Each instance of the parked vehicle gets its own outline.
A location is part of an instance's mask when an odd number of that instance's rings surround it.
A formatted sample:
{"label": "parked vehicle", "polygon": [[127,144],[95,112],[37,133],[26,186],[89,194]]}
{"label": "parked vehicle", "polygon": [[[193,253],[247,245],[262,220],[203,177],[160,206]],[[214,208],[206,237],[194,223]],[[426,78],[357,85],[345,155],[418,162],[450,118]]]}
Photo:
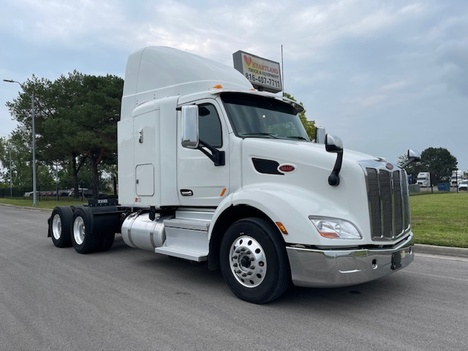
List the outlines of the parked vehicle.
{"label": "parked vehicle", "polygon": [[81,254],[110,249],[116,233],[121,233],[124,242],[131,247],[198,262],[206,261],[209,269],[220,269],[229,288],[241,299],[255,303],[267,303],[281,296],[291,282],[298,286],[313,287],[340,287],[363,283],[380,278],[404,268],[413,261],[413,234],[411,229],[407,175],[403,169],[380,158],[343,149],[341,139],[331,135],[326,136],[324,145],[310,142],[298,115],[303,109],[300,105],[279,95],[254,90],[250,82],[234,69],[195,55],[166,47],[149,47],[132,54],[127,64],[120,120],[118,124],[118,201],[100,199],[78,207],[55,207],[49,219],[49,235],[56,247],[72,246]]}
{"label": "parked vehicle", "polygon": [[422,187],[427,187],[431,186],[431,183],[430,172],[419,172],[417,178],[417,182],[416,184],[420,185]]}
{"label": "parked vehicle", "polygon": [[[93,191],[87,188],[79,188],[78,191],[78,197],[82,197],[91,198],[93,195]],[[75,193],[75,191],[74,189],[70,189],[68,192],[68,196],[71,197],[73,197]]]}
{"label": "parked vehicle", "polygon": [[467,191],[468,189],[468,180],[462,180],[458,186],[458,190],[461,191]]}
{"label": "parked vehicle", "polygon": [[451,182],[451,186],[454,187],[458,186],[462,181],[464,176],[463,173],[463,171],[459,170],[454,170],[453,172],[452,170]]}

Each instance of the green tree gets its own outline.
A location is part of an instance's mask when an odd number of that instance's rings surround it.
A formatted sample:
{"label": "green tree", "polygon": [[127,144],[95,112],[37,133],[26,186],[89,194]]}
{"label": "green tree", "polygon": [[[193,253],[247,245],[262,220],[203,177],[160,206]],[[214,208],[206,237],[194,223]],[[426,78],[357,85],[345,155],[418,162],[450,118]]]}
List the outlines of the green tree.
{"label": "green tree", "polygon": [[5,136],[0,139],[0,163],[2,167],[0,169],[0,187],[3,189],[9,187],[10,179],[10,169],[12,172],[11,155],[11,147],[9,141]]}
{"label": "green tree", "polygon": [[18,98],[7,104],[12,114],[18,122],[18,127],[15,133],[21,137],[26,144],[31,138],[31,108],[26,108],[34,92],[37,151],[37,158],[40,165],[49,170],[40,174],[48,174],[49,178],[54,179],[56,170],[60,169],[62,173],[62,178],[67,175],[72,179],[76,197],[79,193],[78,188],[80,184],[79,172],[88,165],[92,175],[92,184],[93,194],[96,198],[99,192],[100,178],[100,167],[105,163],[116,163],[117,123],[119,117],[120,103],[123,87],[123,79],[115,76],[88,76],[75,71],[67,76],[62,76],[53,82],[33,76],[22,85],[23,91]]}
{"label": "green tree", "polygon": [[[10,137],[0,139],[0,161],[4,168],[1,175],[3,183],[9,183],[11,174],[12,185],[18,192],[20,188],[25,191],[32,191],[32,157],[30,145],[29,143],[25,143],[21,134],[16,131],[14,131]],[[44,178],[40,178],[40,182],[44,182]],[[38,175],[38,184],[39,182],[39,173]]]}
{"label": "green tree", "polygon": [[447,149],[443,148],[436,148],[430,147],[421,152],[421,163],[423,167],[428,170],[431,174],[432,183],[437,184],[442,181],[449,181],[450,175],[451,177],[452,170],[457,169],[458,161]]}
{"label": "green tree", "polygon": [[[115,164],[117,149],[117,122],[119,118],[120,104],[123,87],[123,80],[118,77],[109,75],[104,77],[89,76],[81,74],[75,71],[67,77],[62,76],[54,84],[55,93],[59,98],[56,117],[48,120],[46,124],[46,129],[52,132],[48,144],[50,157],[64,149],[68,151],[70,167],[74,180],[75,194],[78,194],[78,173],[86,161],[89,163],[92,174],[92,186],[94,198],[98,196],[100,184],[100,172],[99,167],[102,163]],[[63,139],[59,141],[53,138],[60,130],[66,131]]]}
{"label": "green tree", "polygon": [[[315,140],[316,138],[316,130],[315,121],[311,120],[308,120],[306,116],[306,111],[304,107],[302,101],[298,104],[301,105],[304,109],[299,115],[301,121],[307,133],[307,134],[311,140]],[[297,101],[292,95],[288,93],[284,93],[283,96],[293,101],[297,102]]]}

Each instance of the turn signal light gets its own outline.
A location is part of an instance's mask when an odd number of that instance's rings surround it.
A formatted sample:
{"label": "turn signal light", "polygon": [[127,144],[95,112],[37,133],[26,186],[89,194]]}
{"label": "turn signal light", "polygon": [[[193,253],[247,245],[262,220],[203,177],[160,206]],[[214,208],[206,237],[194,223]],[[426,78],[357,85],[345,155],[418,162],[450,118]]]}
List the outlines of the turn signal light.
{"label": "turn signal light", "polygon": [[278,228],[282,233],[282,234],[287,235],[288,235],[288,233],[284,225],[280,222],[276,222],[276,224]]}

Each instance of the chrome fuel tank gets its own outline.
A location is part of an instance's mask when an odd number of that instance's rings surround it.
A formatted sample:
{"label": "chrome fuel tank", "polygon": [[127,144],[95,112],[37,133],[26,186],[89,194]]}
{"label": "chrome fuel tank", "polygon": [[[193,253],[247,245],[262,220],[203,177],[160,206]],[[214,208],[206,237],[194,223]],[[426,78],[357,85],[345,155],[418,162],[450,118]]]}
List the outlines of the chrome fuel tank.
{"label": "chrome fuel tank", "polygon": [[122,224],[121,234],[124,241],[128,246],[154,252],[154,248],[162,246],[166,238],[165,228],[163,222],[166,219],[174,218],[171,216],[156,217],[154,221],[149,218],[149,213],[140,213],[136,212],[128,216]]}

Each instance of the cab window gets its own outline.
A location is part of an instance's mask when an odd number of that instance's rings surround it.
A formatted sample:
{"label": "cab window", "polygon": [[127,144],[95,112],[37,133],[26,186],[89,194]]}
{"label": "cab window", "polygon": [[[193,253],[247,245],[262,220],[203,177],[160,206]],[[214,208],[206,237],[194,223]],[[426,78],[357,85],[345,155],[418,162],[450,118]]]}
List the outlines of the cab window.
{"label": "cab window", "polygon": [[220,119],[216,109],[213,105],[209,104],[200,104],[199,107],[199,138],[204,142],[215,148],[222,148],[222,131]]}

